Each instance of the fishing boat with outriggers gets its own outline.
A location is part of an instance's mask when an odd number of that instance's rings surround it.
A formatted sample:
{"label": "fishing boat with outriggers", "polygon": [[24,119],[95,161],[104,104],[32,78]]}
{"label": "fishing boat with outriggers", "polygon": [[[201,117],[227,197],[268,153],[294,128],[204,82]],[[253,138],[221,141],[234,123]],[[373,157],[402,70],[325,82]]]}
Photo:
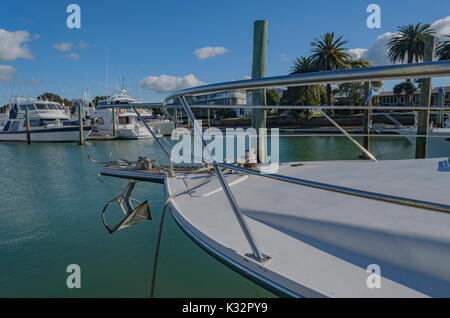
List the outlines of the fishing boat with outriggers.
{"label": "fishing boat with outriggers", "polygon": [[[110,162],[98,172],[104,176],[128,179],[128,184],[123,194],[109,201],[103,210],[103,222],[110,233],[152,218],[147,201],[133,205],[132,192],[138,182],[155,182],[164,184],[166,203],[162,211],[155,255],[155,269],[166,208],[169,207],[173,218],[186,235],[212,256],[242,275],[280,296],[303,297],[450,297],[450,163],[449,158],[441,158],[379,161],[324,112],[334,106],[278,106],[281,109],[317,109],[371,160],[287,162],[276,165],[277,171],[268,170],[265,163],[234,164],[217,160],[205,140],[201,140],[206,155],[200,168],[173,165],[168,142],[161,138],[156,138],[167,159],[166,165],[144,156],[133,162],[122,160]],[[162,104],[164,108],[169,100],[178,100],[200,136],[202,132],[191,109],[205,105],[190,105],[185,98],[193,95],[238,89],[261,89],[273,87],[333,84],[347,82],[450,76],[450,61],[397,65],[300,74],[229,82],[196,87],[172,93]],[[108,225],[108,207],[115,202],[121,205],[125,218],[115,226]],[[337,106],[341,109],[388,110],[383,106]],[[417,110],[428,111],[434,109],[425,105],[410,107]],[[277,106],[254,105],[251,109],[273,109]],[[226,108],[232,105],[206,105],[211,108]]]}
{"label": "fishing boat with outriggers", "polygon": [[[78,122],[70,121],[70,116],[59,103],[55,102],[35,99],[23,98],[17,98],[16,102],[3,106],[0,110],[0,141],[14,141],[35,142],[72,142],[80,140],[80,127]],[[83,141],[89,134],[92,128],[85,126],[83,132]],[[27,120],[29,125],[27,130]]]}

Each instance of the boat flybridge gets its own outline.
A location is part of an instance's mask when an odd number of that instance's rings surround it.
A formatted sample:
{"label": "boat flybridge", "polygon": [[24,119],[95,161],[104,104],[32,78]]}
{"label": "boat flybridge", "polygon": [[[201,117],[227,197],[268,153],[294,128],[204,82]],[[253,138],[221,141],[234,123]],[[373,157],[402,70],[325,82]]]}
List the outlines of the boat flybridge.
{"label": "boat flybridge", "polygon": [[[21,98],[17,98],[15,103],[4,106],[0,111],[0,141],[27,141],[27,128],[26,111],[28,110],[30,133],[30,142],[71,142],[80,140],[80,131],[79,124],[74,125],[70,120],[70,116],[59,103],[35,99]],[[84,127],[83,134],[85,140],[90,132],[90,127]]]}
{"label": "boat flybridge", "polygon": [[[145,127],[144,121],[151,126],[158,136],[171,133],[171,127],[174,127],[174,123],[161,118],[154,118],[151,109],[144,108],[148,104],[140,103],[128,95],[126,90],[123,89],[118,92],[108,97],[107,99],[99,101],[97,108],[89,115],[93,129],[90,137],[94,139],[99,137],[129,139],[135,139],[154,138]],[[135,106],[138,111],[140,116],[130,109],[130,105]]]}
{"label": "boat flybridge", "polygon": [[[167,202],[162,211],[155,257],[156,265],[164,214],[168,205],[173,218],[186,235],[215,258],[239,273],[280,296],[303,297],[450,297],[450,158],[379,161],[323,111],[331,106],[278,106],[278,108],[301,109],[317,108],[355,144],[370,160],[299,162],[287,162],[276,165],[278,172],[267,169],[267,163],[225,163],[217,160],[206,142],[202,139],[205,156],[202,167],[175,166],[165,139],[156,138],[168,160],[166,165],[142,156],[135,162],[121,160],[110,162],[100,170],[100,175],[128,179],[128,185],[124,193],[108,202],[102,212],[104,224],[110,233],[152,218],[146,201],[134,208],[131,196],[136,183],[144,181],[162,183]],[[414,78],[430,78],[450,75],[450,61],[446,61],[342,70],[329,72],[309,73],[230,82],[190,88],[172,94],[164,101],[178,99],[201,137],[201,130],[191,109],[204,106],[188,104],[186,96],[237,89],[259,89],[272,87],[331,84],[346,82]],[[124,219],[114,226],[108,224],[108,206],[119,202],[125,215]],[[387,110],[385,106],[337,106],[341,109]],[[277,106],[256,106],[251,109],[277,108]],[[414,109],[429,111],[432,107],[418,106]],[[212,108],[225,108],[231,105],[207,105]]]}

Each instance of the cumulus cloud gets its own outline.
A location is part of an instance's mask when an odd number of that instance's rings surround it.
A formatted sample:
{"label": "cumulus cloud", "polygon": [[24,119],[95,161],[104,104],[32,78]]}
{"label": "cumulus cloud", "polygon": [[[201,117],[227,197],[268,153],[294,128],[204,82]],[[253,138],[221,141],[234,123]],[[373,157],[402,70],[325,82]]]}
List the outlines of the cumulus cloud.
{"label": "cumulus cloud", "polygon": [[23,58],[33,60],[33,57],[25,43],[30,41],[30,34],[25,31],[20,31],[10,32],[4,29],[0,29],[0,61],[11,61],[15,60],[19,58]]}
{"label": "cumulus cloud", "polygon": [[17,68],[9,65],[0,65],[0,81],[7,81],[12,79],[14,75],[17,70]]}
{"label": "cumulus cloud", "polygon": [[79,54],[75,53],[69,53],[71,54],[63,55],[60,57],[64,59],[75,60],[79,58]]}
{"label": "cumulus cloud", "polygon": [[54,44],[53,46],[56,50],[61,51],[69,51],[71,49],[72,45],[71,43],[61,43],[59,44]]}
{"label": "cumulus cloud", "polygon": [[147,88],[149,90],[154,91],[160,93],[166,93],[183,89],[191,87],[203,85],[204,83],[198,79],[192,74],[186,75],[182,77],[170,76],[164,74],[159,76],[149,76],[144,78],[139,82],[139,86]]}
{"label": "cumulus cloud", "polygon": [[439,37],[441,39],[445,37],[446,36],[450,36],[450,16],[446,16],[448,17],[438,20],[431,24],[431,27],[435,30],[437,37]]}
{"label": "cumulus cloud", "polygon": [[[368,49],[360,48],[349,49],[349,54],[355,59],[363,58],[369,61],[373,65],[387,65],[392,63],[389,59],[388,54],[387,42],[397,33],[395,32],[387,32],[377,37],[377,38],[374,42]],[[450,16],[436,21],[431,24],[431,26],[435,31],[438,38],[443,39],[446,35],[450,35]]]}
{"label": "cumulus cloud", "polygon": [[222,55],[228,52],[229,52],[229,50],[223,47],[218,47],[220,46],[214,47],[209,46],[207,47],[206,47],[198,49],[195,50],[195,55],[200,59],[206,59],[211,58],[218,55]]}
{"label": "cumulus cloud", "polygon": [[390,39],[395,33],[391,32],[387,32],[377,37],[375,41],[368,49],[358,48],[353,49],[349,49],[349,53],[354,59],[358,59],[363,58],[369,61],[373,65],[384,65],[391,64],[388,54],[387,44]]}

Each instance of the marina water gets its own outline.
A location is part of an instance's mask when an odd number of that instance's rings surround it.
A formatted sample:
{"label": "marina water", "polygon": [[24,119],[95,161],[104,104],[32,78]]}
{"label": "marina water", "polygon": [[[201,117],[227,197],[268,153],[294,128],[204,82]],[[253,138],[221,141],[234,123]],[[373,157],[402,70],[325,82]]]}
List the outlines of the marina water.
{"label": "marina water", "polygon": [[[73,143],[48,144],[0,143],[1,164],[0,173],[0,297],[149,297],[154,248],[164,197],[163,185],[140,182],[132,196],[141,201],[149,200],[154,220],[109,235],[103,226],[101,219],[101,212],[106,202],[123,192],[127,181],[104,177],[102,184],[97,177],[98,170],[101,166],[88,161],[88,154],[98,160],[106,160],[111,152],[114,159],[136,160],[139,155],[145,155],[153,159],[163,159],[156,142],[151,140],[125,141],[87,141],[83,147]],[[161,247],[155,297],[272,297],[270,293],[245,279],[211,257],[188,238],[170,217],[166,217]],[[357,159],[360,152],[347,138],[341,136],[315,137],[281,136],[280,141],[280,161]],[[371,141],[371,151],[378,159],[404,159],[413,158],[415,148],[403,138],[387,137],[373,137]],[[81,289],[68,289],[66,285],[66,267],[70,264],[78,264],[81,269]]]}

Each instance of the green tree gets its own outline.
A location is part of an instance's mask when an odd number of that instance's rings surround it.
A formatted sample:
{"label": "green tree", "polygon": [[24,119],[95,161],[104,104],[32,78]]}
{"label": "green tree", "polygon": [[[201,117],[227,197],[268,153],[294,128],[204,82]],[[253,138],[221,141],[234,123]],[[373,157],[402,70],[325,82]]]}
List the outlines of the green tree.
{"label": "green tree", "polygon": [[[350,59],[350,55],[346,52],[347,48],[343,47],[348,41],[342,39],[342,35],[336,38],[334,32],[321,35],[320,39],[315,39],[311,44],[312,48],[311,52],[313,53],[311,58],[315,66],[315,69],[319,71],[332,71],[346,68],[347,60]],[[332,99],[331,84],[327,84],[326,87],[327,105],[332,106]]]}
{"label": "green tree", "polygon": [[104,100],[108,98],[107,96],[95,96],[91,103],[93,103],[94,106],[97,107],[98,103],[100,100]]}
{"label": "green tree", "polygon": [[65,103],[64,102],[64,99],[58,95],[53,93],[47,92],[43,94],[38,96],[37,99],[46,101],[50,101],[57,102],[61,104]]}
{"label": "green tree", "polygon": [[[338,92],[345,95],[347,100],[346,104],[352,106],[363,105],[365,101],[366,97],[368,93],[365,87],[364,82],[355,82],[351,83],[343,83],[338,85]],[[352,59],[347,61],[347,68],[358,68],[371,67],[372,65],[366,59],[361,59],[355,60]],[[371,81],[370,83],[374,90],[377,91],[381,88],[383,84],[382,81]]]}
{"label": "green tree", "polygon": [[[390,60],[394,63],[398,62],[402,63],[406,60],[408,64],[421,61],[423,58],[426,38],[435,34],[435,33],[430,24],[423,24],[419,23],[416,25],[411,25],[400,26],[397,33],[390,39],[387,45],[389,50],[388,52]],[[406,92],[406,105],[410,106],[412,102],[411,95]],[[411,79],[406,79],[407,82],[411,83]]]}
{"label": "green tree", "polygon": [[[313,85],[311,86],[305,86],[289,87],[288,89],[284,90],[280,102],[283,105],[322,105],[322,100],[321,98],[323,90],[323,87],[319,85]],[[295,74],[312,72],[316,71],[315,65],[311,57],[300,57],[295,60],[290,74]],[[310,111],[306,110],[291,110],[290,113],[297,116],[302,118],[306,117],[310,117]]]}
{"label": "green tree", "polygon": [[266,97],[267,105],[279,105],[280,103],[280,96],[277,91],[276,89],[266,89]]}
{"label": "green tree", "polygon": [[[393,91],[393,93],[399,97],[403,93],[405,93],[405,96],[412,96],[413,94],[416,90],[416,86],[410,81],[404,81],[406,82],[402,82],[394,86]],[[406,98],[405,101],[406,103]]]}

